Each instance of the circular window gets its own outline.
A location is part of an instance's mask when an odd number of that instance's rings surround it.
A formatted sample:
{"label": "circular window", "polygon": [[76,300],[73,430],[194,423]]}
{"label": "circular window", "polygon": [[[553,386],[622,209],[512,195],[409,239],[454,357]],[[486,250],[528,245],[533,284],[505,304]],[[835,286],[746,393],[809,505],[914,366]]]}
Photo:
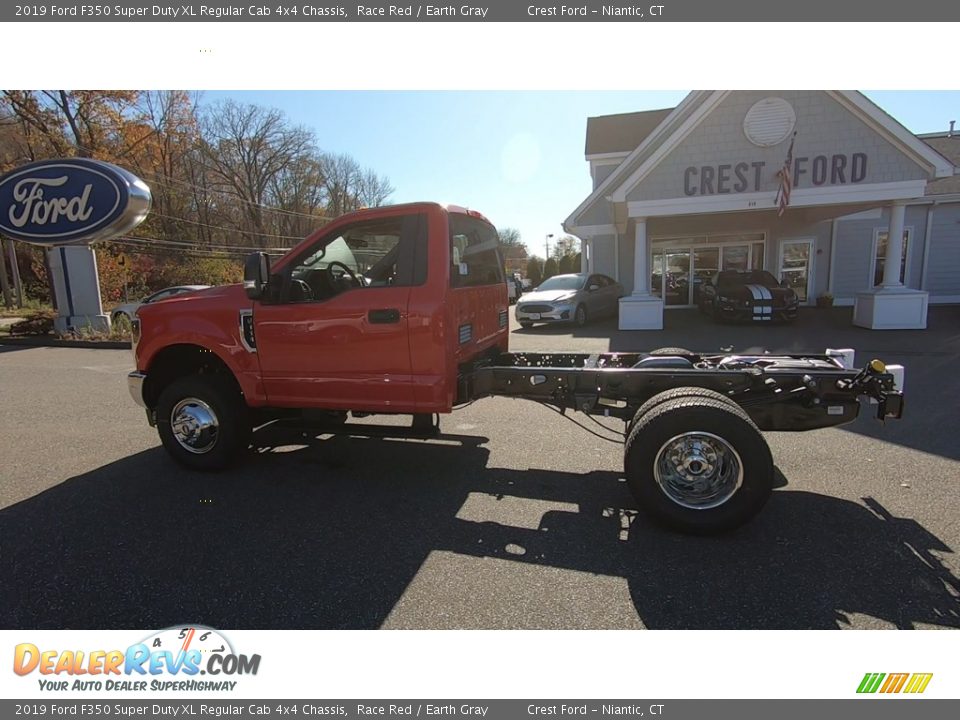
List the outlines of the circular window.
{"label": "circular window", "polygon": [[754,144],[760,147],[769,147],[780,143],[790,136],[795,126],[796,116],[793,108],[784,98],[770,97],[759,101],[752,106],[744,118],[743,127],[746,137]]}

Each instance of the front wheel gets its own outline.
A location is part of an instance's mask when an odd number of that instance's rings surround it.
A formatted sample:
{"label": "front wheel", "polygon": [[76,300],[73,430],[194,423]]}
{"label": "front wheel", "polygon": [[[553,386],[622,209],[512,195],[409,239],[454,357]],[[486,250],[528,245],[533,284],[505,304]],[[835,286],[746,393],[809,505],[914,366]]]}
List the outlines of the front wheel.
{"label": "front wheel", "polygon": [[760,432],[743,410],[725,398],[691,395],[659,403],[635,419],[625,446],[625,471],[627,483],[642,510],[658,522],[681,532],[704,535],[729,531],[749,521],[759,512],[771,494],[774,477],[774,465],[768,445]]}
{"label": "front wheel", "polygon": [[198,374],[177,379],[168,385],[160,394],[157,409],[157,425],[162,444],[176,461],[187,468],[206,471],[219,470],[230,466],[247,445],[250,429],[247,408],[235,385],[226,377],[210,374]]}
{"label": "front wheel", "polygon": [[587,313],[585,305],[581,304],[577,306],[574,317],[575,326],[582,327],[587,324]]}
{"label": "front wheel", "polygon": [[520,326],[524,329],[528,329],[533,327],[534,323],[529,321],[520,321]]}

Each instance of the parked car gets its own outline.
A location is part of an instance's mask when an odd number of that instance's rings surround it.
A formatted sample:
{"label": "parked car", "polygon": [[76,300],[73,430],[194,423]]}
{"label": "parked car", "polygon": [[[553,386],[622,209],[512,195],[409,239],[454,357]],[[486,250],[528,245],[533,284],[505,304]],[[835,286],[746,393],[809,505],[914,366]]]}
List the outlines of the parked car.
{"label": "parked car", "polygon": [[141,305],[148,304],[162,300],[185,293],[206,289],[211,286],[205,285],[184,285],[166,288],[156,292],[144,298],[139,302],[135,302],[122,304],[113,309],[111,313],[111,321],[115,322],[123,316],[128,320],[132,320],[135,316],[137,310]]}
{"label": "parked car", "polygon": [[516,307],[515,315],[522,327],[529,327],[538,322],[547,323],[570,322],[582,327],[590,320],[608,316],[615,316],[618,311],[618,301],[624,294],[623,287],[610,277],[598,274],[577,273],[554,276],[543,282],[531,292],[524,294]]}
{"label": "parked car", "polygon": [[716,273],[700,287],[698,306],[701,311],[712,315],[715,320],[747,320],[757,322],[770,321],[774,319],[795,320],[798,314],[799,298],[791,288],[782,286],[771,273],[761,270],[729,270]]}

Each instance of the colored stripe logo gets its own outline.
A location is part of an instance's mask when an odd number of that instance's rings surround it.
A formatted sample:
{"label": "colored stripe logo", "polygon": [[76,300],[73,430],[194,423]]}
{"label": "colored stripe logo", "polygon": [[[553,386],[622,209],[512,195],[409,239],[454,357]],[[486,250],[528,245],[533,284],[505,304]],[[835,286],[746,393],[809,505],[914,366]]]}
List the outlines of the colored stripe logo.
{"label": "colored stripe logo", "polygon": [[923,693],[933,677],[933,673],[871,673],[867,672],[864,676],[856,691],[859,694],[871,694],[875,693],[890,694],[896,693],[915,694]]}

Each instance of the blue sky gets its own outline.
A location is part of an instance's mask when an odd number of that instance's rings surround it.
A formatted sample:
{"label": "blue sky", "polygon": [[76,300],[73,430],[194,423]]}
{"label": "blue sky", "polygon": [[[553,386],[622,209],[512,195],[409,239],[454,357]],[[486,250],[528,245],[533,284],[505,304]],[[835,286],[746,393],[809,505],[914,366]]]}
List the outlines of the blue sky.
{"label": "blue sky", "polygon": [[[543,255],[545,235],[563,233],[560,223],[592,189],[583,151],[587,116],[674,107],[688,92],[548,92],[526,91],[493,92],[313,91],[209,91],[202,94],[203,105],[228,96],[240,101],[279,108],[295,123],[314,129],[322,150],[350,154],[362,164],[389,178],[396,190],[390,202],[429,200],[466,205],[482,212],[498,227],[516,227],[530,251]],[[945,131],[951,118],[960,120],[960,92],[869,91],[865,94],[915,133]]]}

